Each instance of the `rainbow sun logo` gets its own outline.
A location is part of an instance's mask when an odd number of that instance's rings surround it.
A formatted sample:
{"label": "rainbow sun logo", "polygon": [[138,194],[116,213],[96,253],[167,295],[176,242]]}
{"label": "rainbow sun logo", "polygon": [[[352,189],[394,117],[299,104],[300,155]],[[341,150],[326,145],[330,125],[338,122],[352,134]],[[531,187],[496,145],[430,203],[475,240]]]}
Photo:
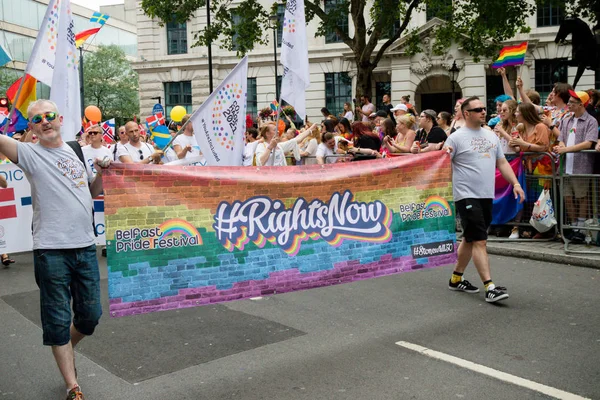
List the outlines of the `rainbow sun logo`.
{"label": "rainbow sun logo", "polygon": [[233,136],[225,129],[228,125],[223,115],[223,110],[227,108],[230,103],[237,100],[239,104],[243,95],[243,91],[238,83],[233,84],[228,84],[220,90],[217,93],[213,102],[212,114],[213,136],[217,143],[228,149],[233,149]]}

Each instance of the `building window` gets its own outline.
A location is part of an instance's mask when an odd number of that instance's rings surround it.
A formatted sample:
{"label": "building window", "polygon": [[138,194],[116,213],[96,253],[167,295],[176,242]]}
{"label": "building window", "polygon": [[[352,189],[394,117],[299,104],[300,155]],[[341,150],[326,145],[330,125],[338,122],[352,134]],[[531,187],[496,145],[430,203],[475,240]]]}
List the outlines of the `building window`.
{"label": "building window", "polygon": [[285,4],[278,4],[277,7],[277,15],[278,19],[277,28],[277,47],[279,48],[281,47],[283,31],[284,18],[285,14]]}
{"label": "building window", "polygon": [[246,97],[247,105],[247,114],[250,114],[254,118],[258,115],[257,97],[257,93],[256,78],[247,78],[247,99]]}
{"label": "building window", "polygon": [[565,57],[557,59],[545,59],[535,60],[535,90],[540,94],[543,104],[548,95],[553,89],[554,84],[558,82],[568,82],[568,74],[567,65],[562,61],[566,61]]}
{"label": "building window", "polygon": [[191,81],[182,81],[178,82],[164,82],[165,98],[166,108],[165,112],[167,116],[169,116],[173,107],[178,105],[186,108],[187,113],[192,113],[192,94]]}
{"label": "building window", "polygon": [[[339,5],[345,4],[344,0],[325,0],[324,2],[326,14],[334,13]],[[348,36],[348,17],[347,12],[340,14],[337,26]],[[325,35],[325,42],[329,44],[330,43],[337,43],[342,42],[342,38],[333,30],[328,30]]]}
{"label": "building window", "polygon": [[334,115],[339,115],[343,110],[344,102],[350,102],[352,98],[352,80],[347,73],[343,72],[344,73],[325,73],[325,101],[327,109]]}
{"label": "building window", "polygon": [[594,87],[596,88],[600,88],[600,68],[595,70],[595,83]]}
{"label": "building window", "polygon": [[564,4],[559,4],[555,1],[549,0],[545,0],[541,3],[538,3],[537,10],[537,27],[558,26],[564,20],[565,16],[565,11]]}
{"label": "building window", "polygon": [[239,36],[239,32],[238,34],[236,27],[240,24],[241,20],[241,15],[236,11],[238,10],[233,10],[231,11],[232,23],[232,28],[234,32],[232,39],[232,50],[236,52],[239,48],[238,42]]}
{"label": "building window", "polygon": [[452,0],[442,0],[437,2],[433,5],[432,3],[428,3],[426,9],[426,20],[428,21],[435,17],[439,18],[446,21],[450,20],[452,16]]}
{"label": "building window", "polygon": [[167,22],[167,41],[168,53],[169,55],[180,54],[187,54],[187,28],[186,23],[181,24],[174,22]]}

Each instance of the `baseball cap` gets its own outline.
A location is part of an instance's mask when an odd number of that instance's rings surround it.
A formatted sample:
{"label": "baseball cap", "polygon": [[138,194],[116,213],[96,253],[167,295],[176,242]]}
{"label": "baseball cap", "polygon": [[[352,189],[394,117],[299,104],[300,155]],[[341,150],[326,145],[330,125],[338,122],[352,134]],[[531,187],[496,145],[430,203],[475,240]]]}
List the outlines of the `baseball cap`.
{"label": "baseball cap", "polygon": [[401,104],[398,104],[390,110],[392,112],[400,110],[407,112],[408,110],[407,106],[405,104],[399,103]]}
{"label": "baseball cap", "polygon": [[576,98],[580,100],[584,106],[584,107],[588,105],[590,98],[589,94],[587,92],[583,91],[578,91],[576,92],[572,90],[569,90],[569,92],[570,96]]}
{"label": "baseball cap", "polygon": [[387,117],[388,114],[384,111],[382,110],[380,110],[376,112],[376,116],[379,117],[385,117],[383,118]]}

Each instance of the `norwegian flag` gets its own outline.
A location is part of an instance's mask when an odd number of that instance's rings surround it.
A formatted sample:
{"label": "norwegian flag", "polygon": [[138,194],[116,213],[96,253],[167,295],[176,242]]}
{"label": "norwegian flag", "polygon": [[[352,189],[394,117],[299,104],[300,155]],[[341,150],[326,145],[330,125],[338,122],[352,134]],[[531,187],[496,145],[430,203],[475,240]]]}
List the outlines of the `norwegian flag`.
{"label": "norwegian flag", "polygon": [[141,136],[146,136],[147,133],[143,126],[140,124],[138,124],[139,130]]}
{"label": "norwegian flag", "polygon": [[166,122],[164,117],[162,113],[160,113],[160,112],[156,114],[146,118],[147,126],[148,124],[149,129],[151,129],[158,125],[165,125]]}
{"label": "norwegian flag", "polygon": [[104,140],[107,144],[114,143],[115,141],[114,136],[115,138],[115,119],[113,118],[102,123],[103,134],[103,138]]}

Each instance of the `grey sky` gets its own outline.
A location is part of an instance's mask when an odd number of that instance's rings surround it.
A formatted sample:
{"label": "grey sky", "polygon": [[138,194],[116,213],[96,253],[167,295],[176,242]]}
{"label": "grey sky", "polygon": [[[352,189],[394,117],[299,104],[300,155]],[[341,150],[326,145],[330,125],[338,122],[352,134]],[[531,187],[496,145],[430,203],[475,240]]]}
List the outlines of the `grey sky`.
{"label": "grey sky", "polygon": [[104,5],[123,4],[123,0],[71,0],[72,3],[80,5],[90,9],[99,10],[99,6]]}

